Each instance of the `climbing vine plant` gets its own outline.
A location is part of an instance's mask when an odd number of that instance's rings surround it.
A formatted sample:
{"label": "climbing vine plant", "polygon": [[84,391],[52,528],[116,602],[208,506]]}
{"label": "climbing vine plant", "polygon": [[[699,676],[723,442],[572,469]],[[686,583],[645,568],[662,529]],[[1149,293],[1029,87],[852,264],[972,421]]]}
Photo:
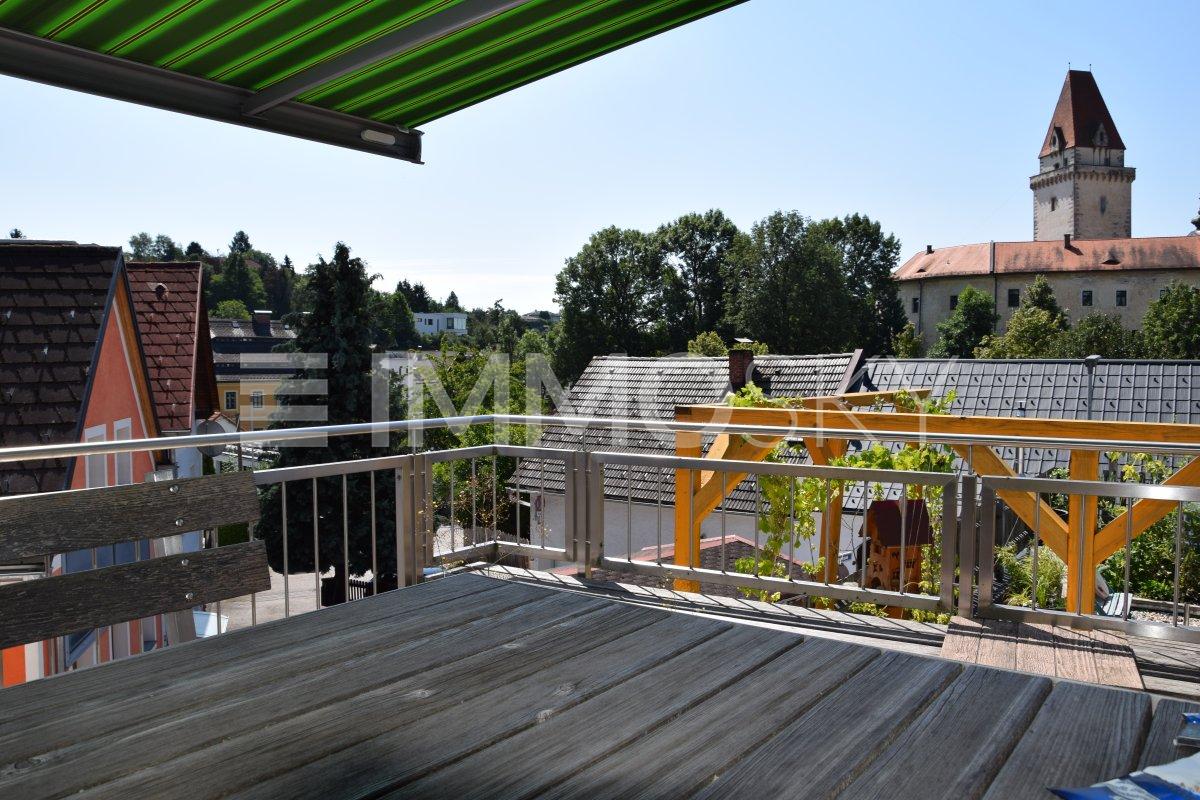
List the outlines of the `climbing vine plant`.
{"label": "climbing vine plant", "polygon": [[[852,488],[843,481],[773,475],[759,475],[760,501],[757,508],[759,532],[767,537],[756,557],[737,558],[734,567],[740,573],[786,578],[794,549],[801,548],[813,552],[812,543],[818,532],[817,515],[823,512],[832,497],[836,503]],[[859,451],[832,460],[830,465],[881,470],[951,472],[954,454],[945,446],[929,444],[905,446],[895,449],[876,443]],[[908,485],[905,492],[910,499],[925,498],[933,530],[932,544],[923,546],[920,588],[923,593],[937,594],[940,589],[941,511],[942,488]],[[804,408],[804,398],[769,398],[751,382],[730,399],[731,405],[738,407]],[[894,397],[893,404],[898,411],[945,415],[956,398],[954,391],[942,398],[926,399],[901,391]],[[801,448],[781,443],[765,458],[770,462],[781,462],[803,453]],[[766,601],[778,601],[780,593],[741,587],[744,596]],[[804,571],[812,575],[821,574],[825,567],[823,558],[815,558],[803,564]],[[872,499],[882,499],[886,493],[884,483],[879,482],[863,488]],[[882,610],[870,604],[855,603],[849,610],[861,613],[883,614]],[[915,618],[936,619],[937,615],[915,611],[910,612]]]}

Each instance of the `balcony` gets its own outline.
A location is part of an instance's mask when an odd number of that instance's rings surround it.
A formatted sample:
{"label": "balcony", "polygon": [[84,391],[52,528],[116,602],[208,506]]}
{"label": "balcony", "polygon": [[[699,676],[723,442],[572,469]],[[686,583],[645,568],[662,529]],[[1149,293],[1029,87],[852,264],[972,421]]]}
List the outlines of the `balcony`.
{"label": "balcony", "polygon": [[[786,424],[754,410],[755,420],[646,421],[488,416],[388,423],[393,432],[479,424],[538,425],[585,431],[623,426],[701,445],[699,454],[666,455],[588,448],[493,444],[140,485],[0,499],[0,553],[5,560],[253,520],[248,541],[0,587],[0,640],[4,648],[89,627],[104,629],[153,613],[181,613],[199,605],[249,626],[0,690],[0,787],[6,796],[369,797],[614,797],[639,796],[1048,797],[1047,787],[1085,785],[1179,757],[1180,714],[1200,698],[1196,634],[1181,573],[1189,517],[1179,513],[1170,600],[1147,616],[1131,601],[1108,615],[1048,607],[1036,589],[1022,605],[1000,579],[1021,556],[1003,530],[1042,531],[1046,546],[1025,548],[1034,587],[1050,564],[1050,516],[1078,529],[1092,498],[1126,506],[1127,550],[1147,511],[1185,511],[1200,493],[1183,482],[1151,484],[1003,476],[978,454],[1001,446],[1133,449],[1181,458],[1200,449],[1190,430],[1138,441],[1058,429],[1057,439],[1014,431],[965,432],[926,426],[918,441],[975,452],[975,463],[945,473],[754,459],[731,445],[743,437],[816,440],[809,452],[850,436],[909,448],[919,436],[864,413],[855,420],[790,416]],[[371,434],[369,425],[8,450],[4,461],[212,444]],[[798,492],[817,508],[810,523],[796,520]],[[1146,688],[1127,689],[1130,665]]]}

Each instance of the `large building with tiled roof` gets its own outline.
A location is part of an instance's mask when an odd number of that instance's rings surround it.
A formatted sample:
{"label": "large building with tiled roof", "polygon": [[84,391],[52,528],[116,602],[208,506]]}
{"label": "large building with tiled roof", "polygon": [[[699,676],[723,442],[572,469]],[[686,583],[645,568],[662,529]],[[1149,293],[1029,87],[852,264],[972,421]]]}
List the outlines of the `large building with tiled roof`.
{"label": "large building with tiled roof", "polygon": [[906,313],[927,346],[937,340],[937,325],[954,310],[959,295],[968,286],[992,296],[999,317],[998,330],[1003,332],[1012,313],[1019,307],[1022,289],[1038,275],[1044,275],[1073,321],[1094,313],[1117,315],[1127,328],[1138,328],[1148,307],[1173,280],[1200,286],[1200,237],[1186,235],[1132,239],[1131,187],[1136,171],[1125,164],[1125,146],[1091,71],[1069,70],[1038,155],[1039,170],[1029,181],[1033,196],[1033,241],[980,243],[945,247],[928,246],[907,260],[896,273]]}
{"label": "large building with tiled roof", "polygon": [[297,333],[291,326],[272,318],[270,310],[255,310],[249,320],[213,318],[209,322],[220,409],[224,414],[236,418],[241,429],[261,429],[271,425],[271,416],[278,407],[276,396],[283,381],[295,373],[295,367],[276,357],[277,349],[295,339]]}

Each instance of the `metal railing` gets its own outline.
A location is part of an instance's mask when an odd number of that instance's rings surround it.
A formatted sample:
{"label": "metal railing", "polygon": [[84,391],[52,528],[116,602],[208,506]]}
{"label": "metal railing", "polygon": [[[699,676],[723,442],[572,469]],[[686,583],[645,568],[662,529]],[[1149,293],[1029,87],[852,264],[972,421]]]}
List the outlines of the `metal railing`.
{"label": "metal railing", "polygon": [[[977,612],[980,616],[1088,629],[1119,630],[1137,635],[1200,643],[1200,628],[1191,626],[1189,598],[1181,598],[1184,556],[1193,547],[1185,542],[1185,521],[1188,504],[1200,503],[1200,487],[1173,485],[1063,479],[1010,477],[983,477],[980,505]],[[1114,523],[1124,534],[1122,546],[1115,552],[1121,553],[1121,593],[1112,614],[1096,611],[1096,598],[1083,596],[1083,585],[1080,581],[1076,596],[1062,601],[1072,601],[1077,611],[1067,611],[1039,602],[1040,573],[1048,569],[1042,552],[1049,549],[1031,532],[1043,530],[1043,498],[1071,496],[1109,500]],[[1139,501],[1174,503],[1174,511],[1150,512],[1162,521],[1175,514],[1171,529],[1171,600],[1155,602],[1133,597],[1131,575],[1136,537],[1135,524]],[[1016,558],[1026,553],[1031,587],[1027,604],[1018,605],[997,601],[997,542],[1005,538],[996,530],[1005,504],[1000,492],[1021,492],[1026,498],[1032,493],[1033,523],[1025,528],[1029,541]],[[1088,513],[1079,513],[1076,520],[1067,517],[1069,555],[1088,570],[1098,569],[1098,564],[1089,565],[1087,538],[1095,534],[1084,527]],[[1170,614],[1170,624],[1132,618],[1138,605],[1160,608]],[[1115,522],[1121,516],[1125,523]]]}
{"label": "metal railing", "polygon": [[[994,603],[997,491],[1007,490],[1113,498],[1169,500],[1180,505],[1200,501],[1200,488],[1020,478],[983,478],[979,504],[975,475],[872,470],[779,463],[732,461],[496,443],[478,446],[257,471],[253,479],[262,492],[278,492],[283,617],[322,606],[322,579],[331,570],[341,578],[340,597],[351,601],[423,580],[438,567],[517,558],[698,582],[705,586],[942,613],[974,614],[1083,626],[1118,628],[1154,636],[1193,637],[1180,624],[1180,572],[1183,531],[1176,538],[1171,626],[1139,621],[1126,612],[1116,618]],[[482,425],[770,435],[809,435],[866,440],[1197,454],[1196,444],[913,433],[599,418],[484,414],[459,417],[119,441],[0,449],[0,463],[224,444],[304,442],[329,437],[405,433]],[[902,579],[897,590],[865,586],[866,536],[842,529],[832,538],[858,549],[857,581],[830,580],[828,570],[793,570],[796,535],[788,533],[784,575],[764,574],[759,566],[763,480],[783,481],[792,493],[805,481],[814,481],[845,504],[861,486],[859,506],[838,509],[857,519],[865,516],[869,486],[886,486],[901,502],[900,562]],[[706,523],[719,539],[720,564],[707,567],[695,551],[662,557],[675,523],[673,476],[677,471],[710,473],[722,483],[722,497]],[[904,578],[910,548],[926,546],[909,541],[905,503],[934,489],[941,493],[937,517],[940,524],[936,592],[916,590]],[[352,553],[351,519],[365,510],[351,505],[350,480],[368,484],[368,553]],[[749,529],[755,568],[741,572],[726,556],[731,518]],[[311,552],[314,601],[300,608],[293,597],[298,553]],[[754,503],[739,507],[729,497],[727,480],[735,473],[748,475],[740,492]],[[305,502],[311,530],[300,531],[295,522],[297,502]],[[638,473],[657,476],[651,497],[633,481]],[[561,498],[561,514],[548,522],[546,497]],[[510,481],[497,479],[499,459],[511,461]],[[250,624],[258,624],[258,596],[250,596]],[[380,513],[382,492],[393,500],[386,520]],[[562,479],[548,490],[544,477],[549,470]],[[521,471],[522,463],[534,463],[538,469]]]}

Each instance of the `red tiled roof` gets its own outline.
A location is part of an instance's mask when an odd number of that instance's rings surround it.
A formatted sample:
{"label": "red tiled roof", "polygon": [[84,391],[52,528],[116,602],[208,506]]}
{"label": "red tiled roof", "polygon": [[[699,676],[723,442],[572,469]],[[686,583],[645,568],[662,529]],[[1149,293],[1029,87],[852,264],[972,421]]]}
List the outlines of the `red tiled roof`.
{"label": "red tiled roof", "polygon": [[128,263],[127,268],[141,342],[148,369],[156,415],[161,430],[165,433],[190,432],[193,419],[208,416],[216,407],[216,392],[209,332],[202,288],[203,271],[200,262],[155,262],[151,263]]}
{"label": "red tiled roof", "polygon": [[[16,240],[0,243],[0,447],[65,443],[78,440],[81,411],[113,281],[121,259],[120,248],[62,242]],[[68,461],[64,459],[0,465],[0,495],[62,490],[66,486]]]}
{"label": "red tiled roof", "polygon": [[1061,130],[1064,149],[1079,146],[1092,147],[1097,129],[1103,125],[1108,137],[1108,148],[1125,149],[1092,73],[1087,71],[1069,70],[1065,80],[1046,135],[1040,155],[1044,157],[1055,152],[1051,140],[1056,128]]}
{"label": "red tiled roof", "polygon": [[[1200,268],[1200,237],[1177,236],[1109,239],[1073,240],[1068,250],[1061,241],[1025,242],[995,242],[995,271],[999,274],[1027,274],[1061,272],[1193,269]],[[935,249],[933,253],[919,252],[903,264],[895,274],[898,281],[940,277],[985,275],[990,273],[990,243],[979,243]]]}

